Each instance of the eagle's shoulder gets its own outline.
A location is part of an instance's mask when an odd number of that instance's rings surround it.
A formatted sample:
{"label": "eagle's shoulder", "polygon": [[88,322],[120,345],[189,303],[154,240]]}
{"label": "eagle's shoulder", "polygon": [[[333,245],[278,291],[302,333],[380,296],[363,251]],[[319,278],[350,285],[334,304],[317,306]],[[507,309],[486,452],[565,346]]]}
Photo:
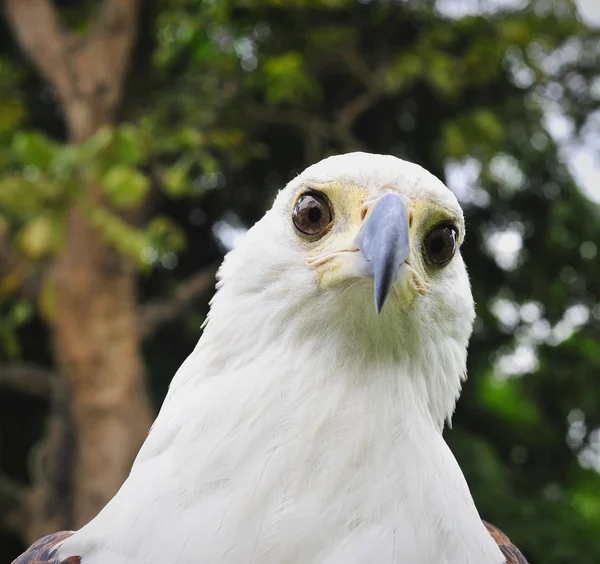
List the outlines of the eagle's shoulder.
{"label": "eagle's shoulder", "polygon": [[499,547],[506,559],[506,564],[528,564],[526,559],[520,551],[510,540],[504,533],[494,526],[483,520],[484,525]]}
{"label": "eagle's shoulder", "polygon": [[73,534],[73,531],[62,531],[44,536],[29,547],[29,549],[16,559],[12,564],[81,564],[81,558],[77,556],[70,557],[64,560],[58,561],[54,553],[54,549],[59,543]]}

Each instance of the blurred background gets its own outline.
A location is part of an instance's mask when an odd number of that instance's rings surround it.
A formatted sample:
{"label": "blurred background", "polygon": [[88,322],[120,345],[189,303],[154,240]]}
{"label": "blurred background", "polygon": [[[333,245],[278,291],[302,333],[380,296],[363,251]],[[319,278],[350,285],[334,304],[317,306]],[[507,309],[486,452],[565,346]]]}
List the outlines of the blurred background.
{"label": "blurred background", "polygon": [[600,3],[596,0],[146,0],[4,0],[0,39],[0,560],[7,564],[31,542],[47,532],[80,527],[96,514],[121,484],[177,369],[196,344],[213,290],[215,269],[225,254],[270,205],[275,193],[307,165],[332,153],[360,150],[389,153],[417,162],[444,179],[463,204],[469,231],[463,250],[472,278],[478,316],[470,349],[469,376],[447,439],[466,475],[482,517],[503,529],[534,564],[600,563],[600,185]]}

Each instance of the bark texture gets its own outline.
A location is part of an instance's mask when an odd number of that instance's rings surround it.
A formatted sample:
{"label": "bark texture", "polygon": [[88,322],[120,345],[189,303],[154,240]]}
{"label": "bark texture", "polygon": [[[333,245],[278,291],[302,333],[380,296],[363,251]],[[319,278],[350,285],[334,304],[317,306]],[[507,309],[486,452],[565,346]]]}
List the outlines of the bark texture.
{"label": "bark texture", "polygon": [[[52,329],[58,377],[53,390],[53,406],[45,443],[36,459],[33,471],[33,487],[28,499],[28,524],[24,536],[29,542],[57,530],[79,528],[95,516],[122,484],[150,425],[152,416],[146,391],[137,313],[134,265],[106,243],[96,229],[90,225],[82,208],[75,203],[68,216],[66,243],[45,282],[52,285],[56,300],[55,312],[49,322]],[[92,27],[85,36],[73,35],[62,26],[58,12],[50,0],[5,0],[5,9],[15,37],[36,68],[56,90],[62,103],[71,143],[82,143],[102,127],[114,123],[122,96],[123,85],[137,31],[140,0],[103,0]],[[86,196],[100,202],[101,195],[93,180],[84,180]]]}
{"label": "bark texture", "polygon": [[77,528],[93,518],[122,484],[151,423],[151,416],[144,383],[144,372],[140,354],[140,339],[137,326],[137,313],[135,293],[135,273],[131,264],[102,241],[95,229],[89,226],[80,210],[74,208],[69,219],[67,245],[55,268],[59,312],[53,322],[56,357],[71,390],[72,415],[77,435],[77,460],[74,477],[74,520],[71,526]]}

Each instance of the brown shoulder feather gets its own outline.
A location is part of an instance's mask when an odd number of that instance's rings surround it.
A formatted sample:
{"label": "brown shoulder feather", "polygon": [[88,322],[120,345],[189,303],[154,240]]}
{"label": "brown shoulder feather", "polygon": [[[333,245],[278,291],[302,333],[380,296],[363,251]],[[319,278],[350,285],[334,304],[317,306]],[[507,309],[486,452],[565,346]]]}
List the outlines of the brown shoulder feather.
{"label": "brown shoulder feather", "polygon": [[484,525],[499,547],[506,559],[506,564],[528,564],[525,558],[516,546],[512,544],[510,540],[504,533],[494,526],[483,520]]}
{"label": "brown shoulder feather", "polygon": [[81,558],[78,556],[73,556],[59,562],[53,552],[56,545],[73,534],[73,531],[64,531],[52,534],[43,537],[30,546],[28,550],[11,563],[14,564],[81,564]]}

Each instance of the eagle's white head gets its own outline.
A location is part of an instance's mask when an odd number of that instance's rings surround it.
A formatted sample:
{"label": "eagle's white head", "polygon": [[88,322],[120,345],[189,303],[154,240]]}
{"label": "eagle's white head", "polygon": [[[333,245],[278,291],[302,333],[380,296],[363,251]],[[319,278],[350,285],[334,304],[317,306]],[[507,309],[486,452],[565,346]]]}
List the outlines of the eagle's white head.
{"label": "eagle's white head", "polygon": [[[232,343],[237,354],[244,348],[252,356],[278,344],[343,377],[345,365],[363,366],[382,364],[404,368],[417,379],[432,416],[439,426],[451,415],[465,374],[466,352],[474,318],[474,305],[466,269],[459,251],[465,231],[462,211],[453,193],[436,177],[418,165],[391,156],[360,153],[332,156],[306,169],[280,192],[271,210],[251,229],[241,244],[227,256],[219,274],[219,283],[207,326],[207,340]],[[228,362],[247,362],[246,355],[235,355]]]}
{"label": "eagle's white head", "polygon": [[85,555],[84,564],[118,563],[305,564],[463,564],[501,564],[505,559],[480,520],[462,473],[442,437],[443,420],[451,416],[465,372],[466,351],[474,316],[473,298],[459,249],[464,237],[464,220],[456,198],[439,180],[419,166],[389,156],[355,153],[328,158],[306,170],[281,191],[272,207],[225,259],[203,336],[174,379],[160,413],[123,487],[96,519],[61,545],[61,556]]}

